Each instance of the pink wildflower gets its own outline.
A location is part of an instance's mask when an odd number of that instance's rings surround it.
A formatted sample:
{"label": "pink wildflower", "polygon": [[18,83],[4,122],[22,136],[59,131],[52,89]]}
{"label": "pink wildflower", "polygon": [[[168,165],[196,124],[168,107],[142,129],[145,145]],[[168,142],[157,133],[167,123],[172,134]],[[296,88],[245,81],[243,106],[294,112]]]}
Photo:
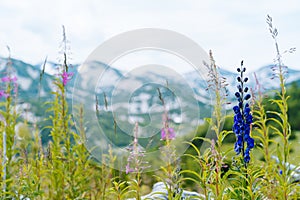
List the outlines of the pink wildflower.
{"label": "pink wildflower", "polygon": [[4,97],[7,98],[9,97],[9,93],[8,95],[4,90],[0,90],[0,98]]}
{"label": "pink wildflower", "polygon": [[68,73],[69,72],[63,72],[62,76],[62,80],[64,87],[68,82],[71,78],[72,78],[73,74],[72,72]]}
{"label": "pink wildflower", "polygon": [[128,174],[134,172],[134,170],[130,168],[129,163],[126,165],[126,174]]}
{"label": "pink wildflower", "polygon": [[11,79],[7,76],[3,77],[2,77],[1,81],[2,79],[2,82],[9,82],[10,80]]}
{"label": "pink wildflower", "polygon": [[17,81],[17,77],[15,76],[12,77],[6,76],[1,78],[2,82],[11,82],[15,83]]}
{"label": "pink wildflower", "polygon": [[171,140],[175,138],[175,132],[173,128],[168,128],[166,132],[165,128],[164,128],[162,129],[161,130],[161,139],[163,140],[167,140],[167,139]]}
{"label": "pink wildflower", "polygon": [[15,83],[17,81],[17,77],[15,76],[13,76],[10,80]]}

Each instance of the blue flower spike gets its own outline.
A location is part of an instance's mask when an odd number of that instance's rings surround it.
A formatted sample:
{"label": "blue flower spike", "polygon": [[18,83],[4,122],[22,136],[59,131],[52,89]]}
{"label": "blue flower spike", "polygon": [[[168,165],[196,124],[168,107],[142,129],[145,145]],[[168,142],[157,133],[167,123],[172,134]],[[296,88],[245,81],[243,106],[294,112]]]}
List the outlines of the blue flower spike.
{"label": "blue flower spike", "polygon": [[238,104],[233,107],[234,114],[234,118],[233,131],[235,133],[236,137],[236,142],[234,148],[234,149],[237,154],[237,155],[242,154],[245,163],[249,163],[250,161],[250,150],[255,147],[254,146],[254,139],[250,137],[252,118],[251,109],[248,102],[252,96],[248,93],[249,89],[249,88],[244,85],[248,80],[248,77],[244,77],[244,73],[246,69],[243,65],[243,60],[241,63],[241,67],[236,69],[239,74],[238,78],[237,76],[238,85],[237,87],[238,91],[234,94],[238,101]]}

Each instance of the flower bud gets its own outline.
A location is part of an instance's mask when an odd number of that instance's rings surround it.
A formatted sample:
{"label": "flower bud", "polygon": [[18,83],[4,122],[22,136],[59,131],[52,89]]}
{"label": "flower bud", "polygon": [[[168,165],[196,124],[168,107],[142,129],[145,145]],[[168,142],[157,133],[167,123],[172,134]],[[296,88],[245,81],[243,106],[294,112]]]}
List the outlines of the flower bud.
{"label": "flower bud", "polygon": [[235,95],[238,99],[240,97],[240,93],[238,92],[236,92]]}
{"label": "flower bud", "polygon": [[244,100],[247,100],[251,98],[251,96],[252,95],[248,94],[244,97]]}

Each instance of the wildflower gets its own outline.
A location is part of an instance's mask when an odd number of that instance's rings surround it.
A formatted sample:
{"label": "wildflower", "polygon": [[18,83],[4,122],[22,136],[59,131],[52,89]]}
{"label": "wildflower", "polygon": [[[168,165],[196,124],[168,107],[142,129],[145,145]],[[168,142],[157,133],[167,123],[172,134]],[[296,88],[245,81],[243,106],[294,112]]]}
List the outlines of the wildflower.
{"label": "wildflower", "polygon": [[11,82],[16,83],[17,79],[16,75],[15,77],[14,75],[11,79],[10,77]]}
{"label": "wildflower", "polygon": [[2,77],[1,81],[2,79],[2,82],[10,82],[10,78],[7,76],[3,77]]}
{"label": "wildflower", "polygon": [[[3,83],[7,83],[8,84],[12,83],[13,87],[13,92],[16,94],[18,90],[18,88],[17,77],[15,76],[5,76],[1,78],[1,80]],[[10,94],[4,91],[0,91],[0,98],[3,97],[7,98],[11,95]]]}
{"label": "wildflower", "polygon": [[[238,87],[237,85],[238,90],[239,91],[235,93],[235,95],[239,103],[235,106],[233,107],[234,115],[235,113],[234,118],[233,131],[236,135],[237,140],[234,147],[234,151],[238,154],[242,153],[244,160],[245,163],[249,163],[250,159],[250,150],[255,147],[254,146],[254,139],[250,136],[252,119],[251,110],[249,104],[245,102],[247,101],[251,98],[251,94],[247,94],[248,90],[248,87],[244,87],[244,83],[248,82],[248,77],[243,78],[243,74],[246,70],[245,66],[244,68],[243,65],[243,61],[241,64],[241,68],[236,69],[240,74],[237,79],[239,83]],[[247,145],[246,150],[245,147],[245,142]]]}
{"label": "wildflower", "polygon": [[68,73],[69,72],[64,71],[62,75],[62,81],[64,86],[66,86],[66,85],[71,78],[72,78],[73,74],[72,72]]}
{"label": "wildflower", "polygon": [[[13,83],[14,85],[14,90],[13,90],[16,94],[17,88],[17,77],[15,76],[11,77],[9,76],[5,76],[1,78],[1,81],[4,83]],[[7,98],[11,95],[10,94],[3,90],[0,90],[0,98],[5,97],[3,98]]]}
{"label": "wildflower", "polygon": [[17,81],[17,77],[15,76],[12,77],[6,76],[1,78],[2,82],[11,82],[15,83]]}
{"label": "wildflower", "polygon": [[171,140],[175,138],[175,132],[173,128],[162,128],[161,131],[161,140]]}
{"label": "wildflower", "polygon": [[4,90],[0,90],[0,98],[5,97],[3,98],[8,98],[9,97],[9,93],[8,95]]}
{"label": "wildflower", "polygon": [[145,161],[143,161],[144,155],[145,157],[145,152],[143,148],[143,147],[140,146],[138,142],[138,124],[136,121],[134,131],[134,139],[132,145],[131,145],[126,149],[129,150],[129,155],[127,159],[127,164],[125,168],[126,174],[131,173],[140,173],[145,169],[148,167],[147,162]]}
{"label": "wildflower", "polygon": [[15,81],[14,86],[13,92],[16,94],[18,93],[18,82],[17,84]]}
{"label": "wildflower", "polygon": [[129,163],[127,163],[126,168],[126,174],[128,174],[134,172],[134,169],[131,169]]}

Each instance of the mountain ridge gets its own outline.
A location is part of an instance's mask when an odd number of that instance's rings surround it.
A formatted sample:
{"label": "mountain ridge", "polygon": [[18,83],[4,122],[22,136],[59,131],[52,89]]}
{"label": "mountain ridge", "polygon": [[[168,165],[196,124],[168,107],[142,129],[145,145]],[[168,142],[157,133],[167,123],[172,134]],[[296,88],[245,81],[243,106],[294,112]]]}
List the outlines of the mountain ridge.
{"label": "mountain ridge", "polygon": [[[157,87],[165,87],[165,91],[167,95],[175,94],[178,98],[176,101],[177,109],[179,104],[185,106],[193,104],[194,99],[208,112],[208,105],[212,104],[212,96],[207,90],[207,83],[199,73],[191,72],[186,73],[179,76],[173,74],[165,79],[163,77],[168,75],[167,67],[160,75],[159,70],[154,71],[150,69],[142,70],[138,73],[134,71],[126,74],[122,71],[118,70],[100,62],[93,62],[94,68],[105,69],[104,74],[98,82],[93,91],[100,99],[99,104],[104,105],[103,96],[106,96],[107,100],[113,99],[121,105],[131,102],[135,107],[125,109],[142,111],[157,110],[153,107],[159,102],[157,98]],[[19,96],[21,102],[30,101],[36,101],[37,96],[45,101],[51,98],[51,91],[54,87],[53,80],[57,77],[59,64],[52,62],[47,62],[45,72],[40,83],[40,75],[43,64],[39,65],[32,65],[17,59],[11,58],[12,64],[19,81]],[[274,73],[271,68],[274,65],[268,65],[260,68],[254,72],[250,72],[246,71],[246,76],[250,77],[247,87],[256,88],[256,78],[265,90],[274,89],[279,87],[278,81],[271,81]],[[225,77],[228,85],[227,89],[229,92],[228,101],[234,100],[234,94],[236,90],[236,78],[238,74],[219,67],[220,74]],[[78,86],[75,79],[81,76],[77,73],[80,66],[78,63],[69,68],[74,74],[73,78],[68,84],[68,97],[71,99],[74,86]],[[295,81],[300,82],[300,70],[288,69],[286,83],[289,84]],[[0,75],[2,78],[5,74],[7,59],[0,57]],[[151,88],[148,83],[158,83]],[[132,99],[126,99],[128,102],[122,103],[124,97]],[[167,91],[170,86],[171,93]],[[118,87],[116,92],[114,88]],[[147,107],[145,101],[149,104]],[[139,99],[147,97],[147,99]]]}
{"label": "mountain ridge", "polygon": [[[93,62],[94,69],[106,69],[102,76],[95,86],[84,84],[89,86],[88,91],[76,93],[73,89],[81,84],[81,75],[76,72],[79,70],[80,65],[72,65],[69,70],[73,72],[75,76],[67,83],[67,100],[70,106],[82,105],[81,99],[86,106],[84,112],[94,115],[98,109],[99,113],[97,117],[101,126],[110,137],[114,137],[114,131],[110,128],[115,126],[115,119],[118,126],[118,131],[124,132],[124,141],[132,141],[127,134],[131,132],[134,126],[134,122],[138,121],[141,126],[142,133],[153,134],[160,130],[161,126],[161,117],[164,107],[159,97],[158,89],[164,100],[169,115],[170,123],[179,128],[178,132],[187,133],[191,132],[207,118],[212,116],[212,106],[214,102],[212,91],[207,90],[207,83],[199,73],[191,72],[179,76],[169,75],[167,69],[160,74],[158,70],[151,71],[151,68],[138,70],[131,73],[126,73],[99,62]],[[42,65],[32,65],[16,59],[12,59],[12,65],[19,81],[18,104],[18,110],[22,118],[31,123],[39,122],[41,127],[49,122],[42,121],[49,118],[45,102],[49,102],[53,97],[51,92],[55,89],[54,81],[58,76],[58,70],[59,64],[48,62],[46,66],[46,71],[40,83],[40,76]],[[265,89],[275,89],[279,87],[278,81],[271,81],[273,70],[268,66],[260,68],[257,72],[257,78]],[[228,94],[227,99],[228,102],[236,101],[234,94],[237,90],[236,86],[237,82],[236,78],[238,74],[229,71],[225,69],[220,68],[221,75],[226,77]],[[300,71],[291,69],[288,75],[287,84],[296,81],[300,82]],[[6,65],[7,59],[0,59],[0,77],[5,76]],[[246,73],[249,78],[248,87],[255,88],[256,81],[252,72]],[[49,132],[45,128],[42,132],[43,137],[48,138]],[[78,97],[81,93],[85,95],[91,95],[86,100],[85,96]],[[227,105],[224,109],[232,109]],[[93,74],[96,79],[99,74]],[[152,73],[147,73],[148,69]],[[5,86],[2,84],[0,89]],[[143,135],[144,138],[149,135]],[[167,76],[165,80],[164,75]]]}

